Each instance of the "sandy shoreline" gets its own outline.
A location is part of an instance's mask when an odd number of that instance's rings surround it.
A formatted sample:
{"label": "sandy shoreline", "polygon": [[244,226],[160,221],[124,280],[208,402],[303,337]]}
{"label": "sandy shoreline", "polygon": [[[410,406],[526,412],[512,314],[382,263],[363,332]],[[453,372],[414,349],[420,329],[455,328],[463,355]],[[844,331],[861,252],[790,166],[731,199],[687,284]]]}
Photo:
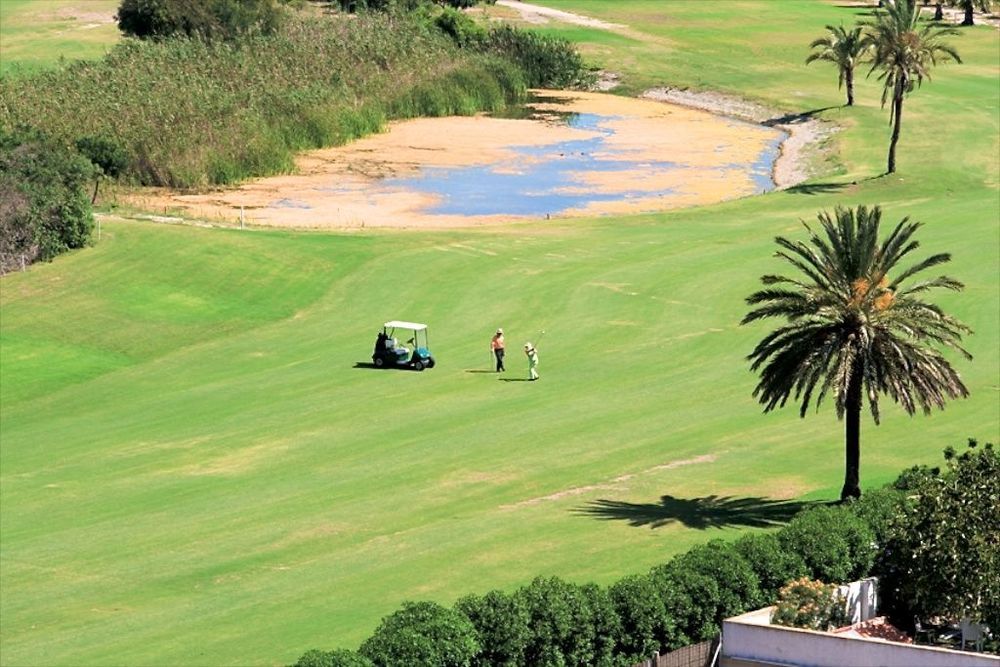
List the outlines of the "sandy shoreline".
{"label": "sandy shoreline", "polygon": [[788,133],[788,138],[781,144],[779,156],[775,163],[772,175],[778,189],[785,189],[807,180],[811,175],[810,163],[819,150],[821,142],[839,129],[831,124],[820,121],[807,114],[783,114],[767,107],[744,99],[708,91],[696,91],[667,87],[650,89],[643,93],[643,98],[699,109],[783,130]]}

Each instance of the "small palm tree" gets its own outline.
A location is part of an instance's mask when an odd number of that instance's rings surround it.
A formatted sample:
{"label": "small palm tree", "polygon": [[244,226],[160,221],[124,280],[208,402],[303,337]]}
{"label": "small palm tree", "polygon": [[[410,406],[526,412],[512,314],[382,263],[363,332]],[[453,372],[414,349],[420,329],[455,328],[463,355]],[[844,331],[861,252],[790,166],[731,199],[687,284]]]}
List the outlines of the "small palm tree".
{"label": "small palm tree", "polygon": [[860,26],[848,30],[841,26],[827,26],[828,35],[814,40],[809,47],[817,50],[810,54],[806,60],[806,64],[819,60],[831,62],[837,65],[839,72],[838,88],[843,88],[846,81],[847,93],[847,106],[854,106],[854,69],[867,49],[867,45],[863,43],[862,30]]}
{"label": "small palm tree", "polygon": [[761,279],[766,287],[746,298],[753,309],[743,318],[743,324],[770,317],[786,318],[788,322],[764,337],[749,356],[752,370],[761,372],[754,394],[767,412],[785,405],[790,398],[801,403],[800,416],[804,417],[814,397],[817,407],[831,391],[839,419],[845,417],[846,472],[840,499],[860,496],[860,415],[865,397],[876,425],[879,421],[879,395],[886,394],[912,415],[918,406],[927,414],[934,405],[943,409],[946,398],[967,397],[968,391],[948,361],[927,343],[953,348],[970,360],[971,356],[960,345],[962,334],[972,330],[920,297],[935,287],[959,291],[964,285],[944,275],[904,286],[913,275],[951,260],[949,254],[935,254],[903,270],[896,266],[920,244],[911,238],[921,225],[904,218],[880,244],[878,240],[881,209],[861,206],[855,210],[838,207],[833,218],[823,211],[818,216],[825,238],[807,226],[809,242],[775,239],[781,249],[776,254],[804,274],[804,279],[765,274]]}
{"label": "small palm tree", "polygon": [[914,0],[897,0],[883,11],[877,13],[875,21],[865,24],[867,31],[864,41],[872,50],[872,66],[869,75],[877,70],[882,70],[878,78],[883,81],[882,107],[891,98],[890,121],[893,127],[888,157],[887,173],[894,173],[896,168],[896,149],[900,133],[904,96],[920,86],[924,78],[930,79],[929,69],[937,63],[939,58],[951,58],[960,63],[961,59],[954,48],[940,41],[943,36],[957,34],[955,28],[938,26],[920,21],[920,10]]}

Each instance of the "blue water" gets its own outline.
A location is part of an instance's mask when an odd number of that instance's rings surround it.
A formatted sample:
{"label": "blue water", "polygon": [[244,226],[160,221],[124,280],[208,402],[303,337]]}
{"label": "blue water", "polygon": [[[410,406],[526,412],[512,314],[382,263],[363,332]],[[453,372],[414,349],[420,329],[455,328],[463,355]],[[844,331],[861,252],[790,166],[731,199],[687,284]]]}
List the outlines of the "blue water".
{"label": "blue water", "polygon": [[[433,214],[482,216],[487,215],[512,215],[541,216],[584,207],[591,203],[637,198],[649,199],[673,194],[673,189],[600,192],[580,179],[580,175],[590,172],[651,171],[683,169],[679,164],[664,160],[630,160],[626,153],[619,159],[606,158],[613,150],[606,140],[615,133],[609,124],[620,117],[583,113],[570,116],[566,122],[572,127],[599,133],[596,137],[537,146],[513,146],[512,150],[525,161],[514,160],[488,165],[440,168],[423,168],[417,176],[386,179],[383,184],[438,196],[438,202],[424,211]],[[777,136],[762,152],[753,164],[732,164],[727,166],[749,170],[757,191],[764,192],[774,189],[771,170],[784,136]],[[598,159],[594,153],[602,153],[605,157]]]}

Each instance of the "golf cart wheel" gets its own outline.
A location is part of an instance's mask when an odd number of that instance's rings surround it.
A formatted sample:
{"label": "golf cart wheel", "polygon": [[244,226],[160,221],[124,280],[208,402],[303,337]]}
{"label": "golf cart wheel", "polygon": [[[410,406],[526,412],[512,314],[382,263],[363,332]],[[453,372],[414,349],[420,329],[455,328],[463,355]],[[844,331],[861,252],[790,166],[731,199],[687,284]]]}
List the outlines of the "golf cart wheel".
{"label": "golf cart wheel", "polygon": [[426,366],[428,368],[433,368],[435,365],[435,361],[432,356],[427,359]]}
{"label": "golf cart wheel", "polygon": [[413,368],[418,371],[423,371],[425,367],[423,362],[419,360],[413,362]]}
{"label": "golf cart wheel", "polygon": [[384,365],[384,359],[380,357],[376,357],[373,361],[374,361],[374,365],[378,368],[382,368]]}

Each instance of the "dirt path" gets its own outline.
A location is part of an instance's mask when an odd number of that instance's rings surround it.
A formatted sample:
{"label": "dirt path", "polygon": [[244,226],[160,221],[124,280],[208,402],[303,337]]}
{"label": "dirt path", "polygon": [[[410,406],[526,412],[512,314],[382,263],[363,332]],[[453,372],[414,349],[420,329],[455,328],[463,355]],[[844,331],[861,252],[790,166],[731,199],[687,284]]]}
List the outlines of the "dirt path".
{"label": "dirt path", "polygon": [[582,26],[613,31],[623,31],[627,30],[626,26],[607,22],[573,13],[532,4],[513,0],[497,0],[496,5],[517,11],[526,22],[535,24],[546,23],[551,20]]}

